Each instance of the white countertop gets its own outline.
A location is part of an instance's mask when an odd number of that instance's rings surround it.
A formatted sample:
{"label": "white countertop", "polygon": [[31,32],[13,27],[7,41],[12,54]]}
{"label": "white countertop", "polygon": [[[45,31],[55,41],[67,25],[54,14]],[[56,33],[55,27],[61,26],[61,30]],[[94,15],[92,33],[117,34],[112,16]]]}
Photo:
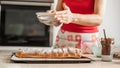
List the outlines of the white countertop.
{"label": "white countertop", "polygon": [[104,62],[91,62],[93,63],[81,64],[11,64],[1,63],[0,66],[2,68],[120,68],[120,63],[116,64],[118,63],[108,62],[110,63],[106,62],[108,63]]}
{"label": "white countertop", "polygon": [[[0,51],[0,68],[67,68],[65,67],[70,68],[120,68],[120,58],[119,60],[115,60],[115,59],[111,62],[102,62],[100,59],[102,58],[94,58],[94,60],[95,60],[97,61],[93,61],[90,63],[77,63],[71,64],[73,63],[69,64],[68,63],[66,64],[44,64],[36,63],[38,64],[32,63],[12,63],[11,64],[10,59],[12,52],[10,51],[2,51],[4,50]],[[95,56],[90,56],[88,57],[92,58]]]}

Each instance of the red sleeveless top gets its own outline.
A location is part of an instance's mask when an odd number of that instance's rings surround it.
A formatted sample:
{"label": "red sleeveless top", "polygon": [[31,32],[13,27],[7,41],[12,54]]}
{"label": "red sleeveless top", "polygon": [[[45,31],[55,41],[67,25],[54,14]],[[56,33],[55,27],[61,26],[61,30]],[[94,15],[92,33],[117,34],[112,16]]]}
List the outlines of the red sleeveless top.
{"label": "red sleeveless top", "polygon": [[[94,4],[95,0],[64,0],[64,2],[70,9],[72,13],[76,13],[85,14],[93,14],[94,12]],[[71,23],[69,24],[63,24],[61,28],[64,30],[66,30],[72,32],[86,33],[91,33],[98,32],[98,30],[97,26],[85,26],[77,24]]]}

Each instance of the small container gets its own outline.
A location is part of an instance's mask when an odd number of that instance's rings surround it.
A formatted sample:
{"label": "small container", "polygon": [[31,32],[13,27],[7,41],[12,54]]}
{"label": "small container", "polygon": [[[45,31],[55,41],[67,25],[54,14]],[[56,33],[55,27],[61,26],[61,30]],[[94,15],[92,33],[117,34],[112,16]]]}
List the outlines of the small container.
{"label": "small container", "polygon": [[113,55],[111,53],[111,45],[115,44],[114,43],[114,39],[110,38],[101,38],[102,51],[102,57],[101,55],[102,61],[109,62],[111,62],[113,57]]}
{"label": "small container", "polygon": [[92,51],[94,56],[99,57],[101,57],[101,50],[102,48],[100,46],[96,47],[98,46],[94,47],[93,47]]}
{"label": "small container", "polygon": [[42,12],[37,12],[36,14],[39,21],[39,22],[43,23],[47,25],[55,25],[56,23],[56,21],[54,17],[54,13]]}

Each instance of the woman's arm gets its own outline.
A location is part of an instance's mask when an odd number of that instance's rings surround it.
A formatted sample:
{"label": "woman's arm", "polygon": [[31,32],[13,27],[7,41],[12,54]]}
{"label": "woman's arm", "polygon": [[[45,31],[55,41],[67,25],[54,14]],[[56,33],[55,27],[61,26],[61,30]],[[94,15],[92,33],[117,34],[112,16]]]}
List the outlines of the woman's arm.
{"label": "woman's arm", "polygon": [[63,7],[63,0],[58,0],[57,2],[56,11],[59,11],[64,10]]}
{"label": "woman's arm", "polygon": [[99,26],[102,22],[104,12],[105,8],[106,0],[95,0],[94,10],[94,14],[85,14],[87,15],[83,14],[74,14],[73,12],[73,22],[77,24],[88,26]]}

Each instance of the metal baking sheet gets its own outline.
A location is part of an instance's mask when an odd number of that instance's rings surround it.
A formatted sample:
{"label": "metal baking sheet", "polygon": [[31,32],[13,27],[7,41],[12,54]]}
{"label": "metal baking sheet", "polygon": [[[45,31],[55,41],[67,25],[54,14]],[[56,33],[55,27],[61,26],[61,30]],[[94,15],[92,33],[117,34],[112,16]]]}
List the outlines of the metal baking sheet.
{"label": "metal baking sheet", "polygon": [[89,59],[91,58],[83,57],[79,59],[70,58],[60,59],[55,59],[51,58],[53,59],[47,58],[19,58],[15,56],[15,55],[14,53],[11,57],[11,61],[15,62],[16,63],[89,63],[93,60]]}

